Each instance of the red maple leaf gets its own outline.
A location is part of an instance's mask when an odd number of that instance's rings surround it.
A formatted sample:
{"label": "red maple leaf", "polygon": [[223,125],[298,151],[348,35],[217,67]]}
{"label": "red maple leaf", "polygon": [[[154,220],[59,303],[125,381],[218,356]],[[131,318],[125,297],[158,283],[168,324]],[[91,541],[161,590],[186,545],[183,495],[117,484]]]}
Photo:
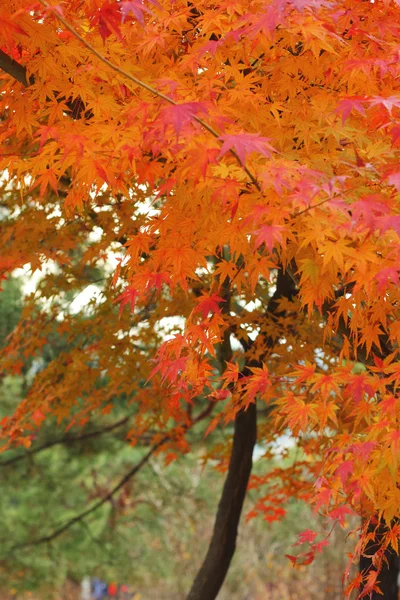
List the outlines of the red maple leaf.
{"label": "red maple leaf", "polygon": [[168,125],[172,125],[175,130],[178,139],[183,126],[192,120],[194,115],[201,113],[206,115],[207,111],[204,103],[198,102],[188,102],[180,104],[166,106],[160,113],[160,117],[165,129]]}
{"label": "red maple leaf", "polygon": [[341,526],[344,526],[346,515],[353,515],[354,513],[349,507],[345,505],[341,505],[333,510],[329,513],[329,517],[334,520],[338,520]]}
{"label": "red maple leaf", "polygon": [[332,6],[332,2],[329,0],[291,0],[290,4],[300,12],[301,12],[305,9],[311,10],[312,9],[319,9],[324,7],[328,8]]}
{"label": "red maple leaf", "polygon": [[357,223],[368,229],[375,229],[377,226],[377,218],[387,214],[388,208],[381,200],[380,196],[376,195],[369,195],[357,201],[352,205],[352,222]]}
{"label": "red maple leaf", "polygon": [[278,25],[283,25],[285,18],[285,11],[287,6],[286,2],[282,2],[282,0],[275,0],[270,4],[263,7],[263,11],[257,14],[257,20],[254,20],[252,24],[244,30],[247,36],[254,37],[262,31],[266,36],[270,36],[274,31]]}
{"label": "red maple leaf", "polygon": [[346,387],[346,391],[357,404],[363,399],[365,393],[368,397],[372,397],[375,393],[375,390],[368,381],[366,374],[361,373],[349,376],[349,382]]}
{"label": "red maple leaf", "polygon": [[398,191],[400,191],[400,172],[393,172],[388,176],[387,180],[389,184],[394,186],[397,190]]}
{"label": "red maple leaf", "polygon": [[347,480],[350,475],[354,470],[354,462],[352,461],[344,461],[346,462],[342,462],[336,470],[336,474],[338,474],[342,482],[343,487],[344,486]]}
{"label": "red maple leaf", "polygon": [[[144,25],[144,14],[147,13],[151,14],[152,11],[147,7],[143,4],[142,0],[123,0],[120,2],[122,18],[122,22],[124,22],[128,15],[131,13],[133,14],[135,19],[143,25]],[[155,0],[148,0],[154,6],[159,6],[158,2]]]}
{"label": "red maple leaf", "polygon": [[298,558],[299,557],[297,557],[293,555],[285,554],[285,557],[289,559],[292,563],[293,566],[296,566]]}
{"label": "red maple leaf", "polygon": [[121,41],[122,37],[120,29],[121,19],[121,10],[120,3],[105,1],[91,20],[92,25],[97,25],[101,36],[104,42],[113,32]]}
{"label": "red maple leaf", "polygon": [[344,125],[348,117],[353,109],[359,112],[363,116],[367,116],[364,108],[363,103],[367,102],[367,98],[363,96],[353,96],[342,99],[339,103],[335,111],[337,113],[342,113],[342,124]]}
{"label": "red maple leaf", "polygon": [[234,150],[242,164],[245,164],[246,156],[247,155],[253,152],[257,152],[269,158],[275,150],[269,143],[270,139],[255,133],[240,133],[238,134],[227,134],[223,135],[219,138],[223,143],[218,158],[222,157],[226,153]]}
{"label": "red maple leaf", "polygon": [[218,303],[226,301],[216,294],[207,295],[209,294],[202,294],[204,295],[197,299],[198,305],[195,310],[195,312],[201,312],[204,319],[208,316],[209,312],[216,313],[221,313]]}
{"label": "red maple leaf", "polygon": [[298,541],[293,545],[300,545],[306,543],[313,543],[317,534],[317,533],[309,529],[299,533],[297,537],[298,537]]}
{"label": "red maple leaf", "polygon": [[256,231],[254,233],[258,234],[256,240],[256,246],[257,248],[264,243],[267,247],[271,255],[273,250],[275,241],[282,242],[282,237],[281,233],[282,227],[275,225],[270,225],[264,224]]}
{"label": "red maple leaf", "polygon": [[378,288],[379,292],[386,290],[390,282],[398,286],[399,280],[399,273],[397,268],[393,267],[385,267],[379,271],[373,278],[378,282]]}
{"label": "red maple leaf", "polygon": [[36,409],[31,416],[32,421],[39,427],[46,417],[40,409]]}
{"label": "red maple leaf", "polygon": [[400,124],[396,124],[391,128],[390,133],[392,137],[392,139],[393,145],[397,147],[400,146]]}
{"label": "red maple leaf", "polygon": [[132,312],[134,310],[138,294],[136,289],[130,288],[129,288],[126,290],[114,300],[115,303],[120,301],[120,314],[122,313],[123,309],[126,304],[130,304]]}
{"label": "red maple leaf", "polygon": [[384,98],[386,97],[375,96],[370,100],[370,104],[371,106],[375,106],[380,104],[384,106],[388,111],[391,115],[392,113],[392,109],[395,107],[400,108],[400,98],[397,96],[391,96]]}

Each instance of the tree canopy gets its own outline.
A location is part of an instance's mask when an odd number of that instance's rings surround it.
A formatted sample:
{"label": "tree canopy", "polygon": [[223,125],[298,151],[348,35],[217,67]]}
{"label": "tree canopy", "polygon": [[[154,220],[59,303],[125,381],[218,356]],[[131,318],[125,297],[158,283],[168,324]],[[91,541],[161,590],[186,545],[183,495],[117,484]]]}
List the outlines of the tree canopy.
{"label": "tree canopy", "polygon": [[[187,599],[216,598],[235,550],[237,528],[248,483],[266,492],[251,512],[272,519],[283,516],[285,502],[293,496],[310,502],[335,528],[353,514],[362,516],[362,527],[350,561],[356,561],[375,540],[372,565],[348,584],[347,593],[358,587],[362,597],[375,591],[387,550],[398,551],[400,501],[399,478],[399,381],[400,137],[399,53],[400,9],[398,1],[336,0],[173,1],[163,0],[70,0],[57,3],[5,0],[0,10],[0,112],[1,168],[0,272],[4,277],[25,265],[42,273],[35,292],[25,302],[21,317],[0,357],[3,373],[19,374],[47,349],[49,358],[31,370],[33,380],[15,411],[1,420],[3,448],[34,445],[38,427],[54,420],[62,427],[84,426],[93,414],[124,413],[129,419],[128,441],[134,446],[146,439],[149,457],[163,452],[168,462],[191,450],[194,433],[203,426],[209,441],[209,458],[217,457],[226,476],[209,549]],[[289,434],[299,450],[298,459],[251,478],[252,454],[257,440],[267,465]],[[329,543],[329,532],[305,530],[299,537],[299,553],[289,558],[296,564],[307,564]],[[218,425],[235,424],[231,443],[220,448],[211,434]],[[141,461],[126,471],[128,480],[140,467]],[[84,313],[75,307],[87,302]]]}

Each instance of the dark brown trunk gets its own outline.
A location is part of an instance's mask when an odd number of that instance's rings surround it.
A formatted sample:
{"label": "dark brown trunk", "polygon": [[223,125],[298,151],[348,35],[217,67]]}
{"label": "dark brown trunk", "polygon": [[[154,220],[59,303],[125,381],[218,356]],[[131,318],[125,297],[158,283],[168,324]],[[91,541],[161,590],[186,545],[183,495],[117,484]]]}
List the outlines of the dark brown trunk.
{"label": "dark brown trunk", "polygon": [[256,440],[256,404],[251,404],[246,411],[240,411],[236,417],[232,451],[227,475],[218,508],[211,541],[206,556],[189,593],[186,600],[215,600],[222,585],[230,565],[236,546],[237,531],[252,466],[252,455]]}
{"label": "dark brown trunk", "polygon": [[[365,596],[369,600],[398,600],[399,589],[398,588],[398,580],[400,565],[399,557],[390,547],[385,553],[381,571],[378,576],[377,583],[382,593],[373,591],[371,595]],[[359,567],[361,572],[367,573],[371,570],[376,570],[370,557],[379,549],[379,542],[384,532],[383,526],[381,532],[379,527],[376,533],[376,539],[369,543],[365,551],[366,556],[361,556]],[[375,531],[376,526],[371,526],[371,530]]]}

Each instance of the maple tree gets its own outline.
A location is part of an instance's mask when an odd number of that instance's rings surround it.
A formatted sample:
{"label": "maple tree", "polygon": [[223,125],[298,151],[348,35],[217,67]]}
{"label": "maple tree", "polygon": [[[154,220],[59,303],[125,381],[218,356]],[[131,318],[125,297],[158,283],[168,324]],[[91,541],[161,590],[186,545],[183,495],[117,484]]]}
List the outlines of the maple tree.
{"label": "maple tree", "polygon": [[[398,550],[399,478],[399,284],[400,99],[398,95],[400,7],[397,1],[292,0],[208,2],[125,0],[71,0],[58,3],[6,0],[0,10],[1,123],[2,208],[0,269],[3,276],[26,264],[45,273],[2,354],[3,372],[18,373],[55,332],[67,340],[67,348],[38,373],[15,413],[1,421],[5,445],[28,445],[43,421],[54,416],[61,422],[84,425],[94,411],[112,412],[115,398],[124,396],[135,408],[128,440],[135,445],[145,433],[152,432],[152,453],[165,452],[168,461],[190,450],[190,430],[207,419],[209,433],[220,423],[235,422],[231,453],[224,458],[227,472],[210,547],[187,598],[214,598],[221,586],[235,548],[237,528],[250,475],[256,438],[270,456],[284,431],[289,431],[303,454],[295,464],[249,480],[267,492],[252,513],[278,517],[286,500],[293,495],[311,502],[333,525],[343,525],[348,514],[359,514],[364,521],[351,560],[372,552],[373,558],[347,590],[359,587],[361,598],[376,593],[388,553]],[[90,320],[72,312],[65,303],[69,290],[87,287],[87,269],[102,268],[101,293],[89,303]],[[298,540],[307,550],[290,558],[294,563],[309,563],[330,539],[307,532]]]}

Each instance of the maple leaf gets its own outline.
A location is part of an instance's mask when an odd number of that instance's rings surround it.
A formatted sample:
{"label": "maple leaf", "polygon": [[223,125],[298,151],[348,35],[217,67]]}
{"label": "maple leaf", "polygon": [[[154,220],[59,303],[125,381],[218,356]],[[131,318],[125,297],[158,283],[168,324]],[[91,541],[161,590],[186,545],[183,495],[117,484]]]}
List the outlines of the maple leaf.
{"label": "maple leaf", "polygon": [[400,124],[396,124],[394,125],[393,125],[390,131],[390,133],[392,137],[392,141],[393,145],[397,147],[398,146],[400,145]]}
{"label": "maple leaf", "polygon": [[[159,362],[150,373],[149,379],[153,377],[157,372],[160,372],[162,381],[168,380],[172,382],[177,381],[179,375],[185,370],[188,359],[188,356],[183,356],[175,359],[164,358],[160,359]],[[181,396],[178,394],[173,397],[178,398]]]}
{"label": "maple leaf", "polygon": [[220,313],[221,309],[219,308],[218,304],[226,301],[221,297],[214,293],[212,294],[208,294],[205,292],[203,292],[202,297],[195,299],[198,304],[194,312],[201,312],[204,320],[205,320],[210,312],[215,313]]}
{"label": "maple leaf", "polygon": [[39,147],[41,151],[45,143],[48,139],[53,139],[58,140],[59,138],[59,133],[57,128],[49,126],[41,126],[37,131],[36,135],[40,138]]}
{"label": "maple leaf", "polygon": [[380,336],[384,334],[384,333],[379,324],[380,323],[370,323],[365,326],[361,338],[361,343],[365,344],[367,356],[371,353],[371,349],[374,344],[381,351]]}
{"label": "maple leaf", "polygon": [[315,507],[315,512],[316,512],[322,507],[326,508],[327,507],[328,507],[331,500],[332,495],[332,491],[329,487],[321,486],[317,488],[317,493],[314,499]]}
{"label": "maple leaf", "polygon": [[379,574],[377,570],[373,569],[369,571],[369,572],[364,583],[362,592],[359,596],[360,599],[371,595],[373,591],[378,591],[379,588],[377,587],[376,583],[378,575]]}
{"label": "maple leaf", "polygon": [[120,314],[121,314],[125,305],[129,304],[132,312],[134,311],[138,295],[137,289],[132,288],[128,288],[114,300],[115,303],[120,301]]}
{"label": "maple leaf", "polygon": [[296,370],[292,374],[296,379],[296,384],[300,384],[307,381],[307,380],[311,379],[314,374],[316,369],[316,365],[312,364],[307,361],[304,365],[296,365]]}
{"label": "maple leaf", "polygon": [[354,454],[358,456],[361,456],[364,462],[366,462],[369,458],[376,445],[376,443],[372,441],[366,441],[368,442],[364,442],[356,444],[355,444],[349,447],[349,451],[351,449]]}
{"label": "maple leaf", "polygon": [[257,248],[265,243],[271,255],[276,241],[282,243],[283,240],[281,231],[284,229],[282,226],[274,225],[262,225],[258,230],[254,232],[258,235],[255,242]]}
{"label": "maple leaf", "polygon": [[328,539],[324,539],[312,545],[312,550],[317,552],[320,553],[324,550],[322,549],[330,544],[329,543]]}
{"label": "maple leaf", "polygon": [[298,557],[297,557],[293,555],[285,554],[285,557],[289,559],[294,567],[297,565]]}
{"label": "maple leaf", "polygon": [[[122,19],[122,22],[124,22],[129,14],[132,13],[137,21],[143,25],[144,25],[144,17],[145,13],[151,14],[153,12],[144,4],[143,0],[121,0],[120,3]],[[147,0],[154,6],[159,7],[159,3],[155,0]]]}
{"label": "maple leaf", "polygon": [[220,278],[220,284],[223,284],[227,278],[229,279],[233,279],[237,273],[237,266],[234,262],[223,260],[221,260],[217,265],[215,269],[215,274],[218,274]]}
{"label": "maple leaf", "polygon": [[209,53],[213,56],[214,56],[217,50],[221,45],[223,42],[223,40],[209,40],[209,41],[202,45],[197,49],[197,54],[200,58],[201,57]]}
{"label": "maple leaf", "polygon": [[400,192],[400,172],[396,172],[390,174],[387,180],[389,184],[394,186],[398,192],[399,190]]}
{"label": "maple leaf", "polygon": [[39,409],[36,409],[31,416],[32,421],[39,427],[46,418],[45,414]]}
{"label": "maple leaf", "polygon": [[122,35],[120,30],[121,20],[121,6],[119,2],[113,1],[105,1],[92,18],[92,24],[93,26],[97,25],[101,36],[104,42],[110,35],[115,34],[122,41]]}
{"label": "maple leaf", "polygon": [[342,99],[334,112],[342,114],[342,124],[344,125],[352,110],[355,110],[365,117],[366,113],[364,108],[364,104],[369,100],[364,96],[353,96]]}
{"label": "maple leaf", "polygon": [[197,102],[188,102],[174,105],[170,105],[162,109],[160,116],[161,121],[165,127],[172,125],[176,133],[178,139],[182,129],[188,122],[192,122],[194,115],[202,114],[206,114],[207,111],[205,103]]}
{"label": "maple leaf", "polygon": [[400,97],[396,96],[383,97],[377,96],[375,96],[369,100],[370,106],[375,106],[379,104],[383,105],[388,111],[391,115],[394,107],[400,108]]}
{"label": "maple leaf", "polygon": [[264,6],[264,9],[262,13],[258,13],[257,18],[252,19],[253,21],[252,25],[246,27],[246,34],[250,35],[250,37],[255,37],[258,33],[262,32],[269,37],[270,37],[273,32],[279,24],[284,24],[285,12],[287,7],[287,3],[280,0],[274,0],[269,4]]}
{"label": "maple leaf", "polygon": [[309,529],[308,529],[301,532],[297,535],[298,539],[298,541],[293,545],[300,545],[306,543],[313,543],[317,534],[317,533]]}
{"label": "maple leaf", "polygon": [[270,374],[267,365],[263,364],[262,368],[250,368],[252,375],[248,376],[246,380],[245,389],[246,387],[245,396],[248,401],[253,402],[256,396],[262,396],[271,385]]}
{"label": "maple leaf", "polygon": [[272,140],[255,133],[240,133],[238,134],[226,134],[219,137],[219,140],[223,142],[218,158],[235,149],[235,151],[243,166],[244,165],[248,154],[255,152],[267,157],[270,158],[275,149],[268,143]]}
{"label": "maple leaf", "polygon": [[394,285],[398,285],[399,281],[399,272],[397,268],[393,267],[384,267],[377,272],[374,277],[378,283],[378,288],[379,292],[386,290],[390,282],[394,284]]}
{"label": "maple leaf", "polygon": [[363,373],[359,374],[353,374],[349,376],[347,385],[346,386],[346,392],[349,393],[354,400],[357,405],[364,398],[364,394],[371,398],[375,394],[375,390],[371,384],[371,380],[366,374]]}
{"label": "maple leaf", "polygon": [[382,202],[380,197],[375,195],[371,195],[360,199],[352,206],[352,221],[369,229],[373,230],[378,227],[378,222],[377,217],[378,217],[388,214],[388,206]]}
{"label": "maple leaf", "polygon": [[226,400],[229,396],[230,394],[228,390],[220,389],[218,390],[214,390],[208,397],[213,399],[213,400],[217,402]]}
{"label": "maple leaf", "polygon": [[344,527],[345,523],[345,519],[347,515],[354,515],[354,511],[352,511],[349,507],[345,505],[341,505],[329,512],[329,517],[333,520],[337,520],[342,527]]}
{"label": "maple leaf", "polygon": [[33,189],[39,185],[40,187],[40,197],[43,198],[48,190],[49,186],[58,196],[58,181],[57,174],[56,170],[52,167],[48,167],[43,169],[36,179],[36,180],[32,189]]}
{"label": "maple leaf", "polygon": [[263,507],[263,520],[267,521],[268,523],[272,523],[276,521],[280,521],[285,516],[287,511],[281,507],[269,506],[265,507]]}
{"label": "maple leaf", "polygon": [[238,364],[234,363],[226,362],[226,368],[223,373],[222,376],[223,380],[223,388],[225,388],[230,385],[237,382],[239,375],[239,368]]}
{"label": "maple leaf", "polygon": [[287,415],[286,422],[289,428],[295,433],[306,430],[310,421],[315,419],[315,403],[311,403],[307,404],[304,400],[304,397],[298,396],[294,396],[294,394],[290,392],[284,399],[285,406],[284,407],[284,411]]}
{"label": "maple leaf", "polygon": [[336,473],[338,474],[341,479],[342,483],[344,487],[349,477],[354,471],[354,462],[352,461],[344,461],[344,462],[340,464],[338,468],[336,469]]}
{"label": "maple leaf", "polygon": [[205,148],[199,144],[196,144],[196,146],[188,151],[187,156],[187,160],[188,164],[187,171],[193,178],[193,169],[198,168],[204,180],[207,175],[209,165],[217,164],[217,158],[219,151],[217,148]]}
{"label": "maple leaf", "polygon": [[5,41],[7,46],[11,48],[14,46],[15,36],[16,35],[28,36],[29,34],[20,26],[16,20],[15,16],[11,17],[7,10],[0,10],[0,41],[3,40]]}
{"label": "maple leaf", "polygon": [[354,591],[359,590],[363,582],[363,576],[361,573],[357,573],[357,574],[349,584],[346,588],[345,593],[346,597],[350,597]]}

